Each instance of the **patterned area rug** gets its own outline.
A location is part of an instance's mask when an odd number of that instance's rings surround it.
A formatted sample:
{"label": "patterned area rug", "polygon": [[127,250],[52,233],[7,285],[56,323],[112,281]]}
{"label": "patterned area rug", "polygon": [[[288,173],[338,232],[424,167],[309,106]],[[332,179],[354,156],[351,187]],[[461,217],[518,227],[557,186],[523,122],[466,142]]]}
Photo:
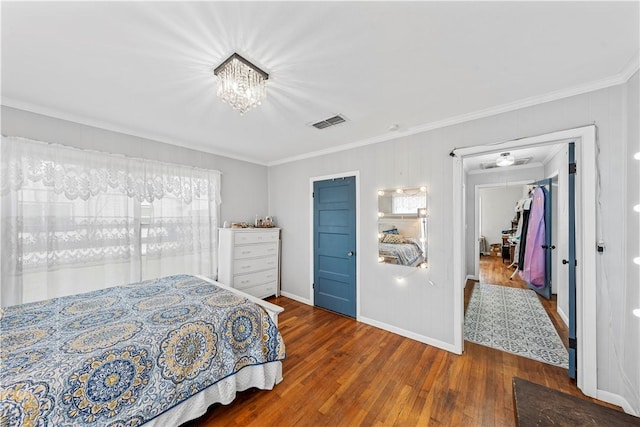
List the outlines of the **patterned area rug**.
{"label": "patterned area rug", "polygon": [[564,368],[568,368],[568,353],[552,323],[534,291],[526,289],[519,289],[494,285],[477,283],[474,287],[465,315],[464,336],[465,340],[522,356]]}

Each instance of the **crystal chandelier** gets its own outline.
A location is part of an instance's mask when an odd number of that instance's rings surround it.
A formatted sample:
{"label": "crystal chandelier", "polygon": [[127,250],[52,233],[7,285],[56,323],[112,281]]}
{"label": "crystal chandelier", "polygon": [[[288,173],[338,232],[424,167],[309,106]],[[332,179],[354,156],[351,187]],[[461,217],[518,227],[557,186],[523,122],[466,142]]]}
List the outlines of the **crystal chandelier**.
{"label": "crystal chandelier", "polygon": [[241,115],[250,109],[260,105],[261,101],[266,97],[266,81],[268,78],[268,74],[236,53],[234,53],[219,66],[214,69],[214,73],[219,79],[217,90],[217,94],[223,101],[227,103],[233,108],[239,111]]}

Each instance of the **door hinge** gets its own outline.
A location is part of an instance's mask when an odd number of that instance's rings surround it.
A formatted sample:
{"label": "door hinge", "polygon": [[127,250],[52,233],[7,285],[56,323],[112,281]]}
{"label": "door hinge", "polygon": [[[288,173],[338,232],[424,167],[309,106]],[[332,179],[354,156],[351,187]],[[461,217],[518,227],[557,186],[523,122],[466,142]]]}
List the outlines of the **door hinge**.
{"label": "door hinge", "polygon": [[569,164],[569,174],[576,174],[577,166],[575,162]]}
{"label": "door hinge", "polygon": [[573,349],[577,349],[577,339],[575,338],[569,338],[569,348]]}
{"label": "door hinge", "polygon": [[312,288],[315,289],[315,283],[312,283]]}
{"label": "door hinge", "polygon": [[312,198],[316,197],[315,196],[315,192],[312,192]]}

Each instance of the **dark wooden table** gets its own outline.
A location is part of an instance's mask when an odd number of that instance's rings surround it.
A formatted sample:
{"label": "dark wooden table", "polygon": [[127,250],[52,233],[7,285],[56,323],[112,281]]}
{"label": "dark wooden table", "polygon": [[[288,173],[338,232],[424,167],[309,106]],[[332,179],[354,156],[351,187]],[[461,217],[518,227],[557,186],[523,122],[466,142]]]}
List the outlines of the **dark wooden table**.
{"label": "dark wooden table", "polygon": [[553,389],[518,378],[513,377],[513,393],[517,427],[542,426],[596,426],[600,427],[607,426],[615,427],[640,426],[640,418],[606,407],[578,397],[563,393]]}

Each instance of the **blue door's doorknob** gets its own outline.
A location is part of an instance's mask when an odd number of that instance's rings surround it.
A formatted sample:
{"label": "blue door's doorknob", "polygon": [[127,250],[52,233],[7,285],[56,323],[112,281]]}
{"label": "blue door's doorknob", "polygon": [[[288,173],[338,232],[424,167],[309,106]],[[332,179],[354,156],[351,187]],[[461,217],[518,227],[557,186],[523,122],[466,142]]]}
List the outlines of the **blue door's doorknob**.
{"label": "blue door's doorknob", "polygon": [[354,253],[353,251],[349,251],[347,254],[347,256],[351,257],[352,255],[353,257]]}

